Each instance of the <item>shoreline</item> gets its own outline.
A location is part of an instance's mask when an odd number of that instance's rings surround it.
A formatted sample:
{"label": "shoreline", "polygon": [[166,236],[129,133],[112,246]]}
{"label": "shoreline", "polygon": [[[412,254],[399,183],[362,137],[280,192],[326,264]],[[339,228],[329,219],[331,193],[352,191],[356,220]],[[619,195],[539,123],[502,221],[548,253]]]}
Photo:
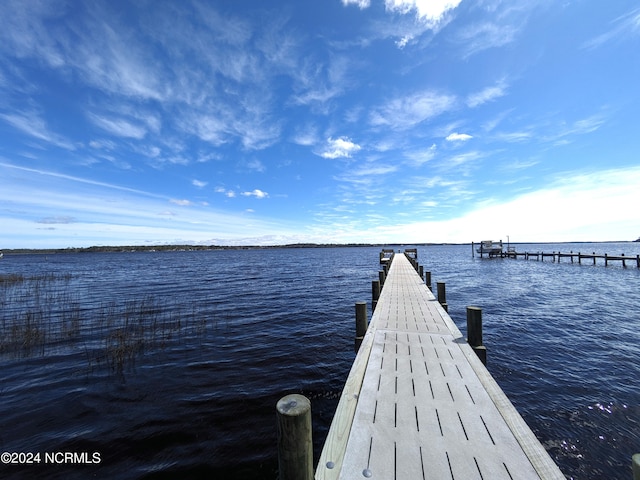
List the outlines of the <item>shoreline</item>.
{"label": "shoreline", "polygon": [[[200,245],[182,244],[160,245],[99,246],[56,248],[16,248],[3,250],[4,255],[27,254],[55,254],[94,253],[98,252],[106,253],[181,251],[204,251],[227,250],[256,250],[279,249],[322,248],[343,248],[376,247],[433,246],[458,245],[471,245],[472,242],[452,243],[422,242],[418,243],[346,243],[342,244],[324,243],[306,243],[271,245]],[[635,243],[640,242],[640,238],[632,240],[598,241],[532,242],[509,242],[513,245],[534,244],[538,245],[553,244],[579,244],[602,243]]]}

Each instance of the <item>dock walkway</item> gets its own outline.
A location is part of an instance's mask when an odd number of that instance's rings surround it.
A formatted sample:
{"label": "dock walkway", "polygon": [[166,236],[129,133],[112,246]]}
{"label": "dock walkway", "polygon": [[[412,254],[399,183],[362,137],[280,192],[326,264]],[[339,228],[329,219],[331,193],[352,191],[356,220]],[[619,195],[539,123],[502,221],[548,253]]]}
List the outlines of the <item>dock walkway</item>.
{"label": "dock walkway", "polygon": [[466,341],[452,320],[422,280],[404,254],[395,254],[376,308],[346,383],[316,470],[315,479],[354,479],[363,478],[409,480],[416,479],[492,479],[561,479],[565,478]]}

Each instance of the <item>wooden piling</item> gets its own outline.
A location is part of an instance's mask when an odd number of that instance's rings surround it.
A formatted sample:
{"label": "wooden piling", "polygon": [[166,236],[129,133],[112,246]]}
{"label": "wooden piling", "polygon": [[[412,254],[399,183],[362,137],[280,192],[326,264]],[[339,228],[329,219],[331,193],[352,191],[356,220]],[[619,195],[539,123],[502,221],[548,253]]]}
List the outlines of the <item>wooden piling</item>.
{"label": "wooden piling", "polygon": [[640,480],[640,453],[632,455],[632,464],[633,480]]}
{"label": "wooden piling", "polygon": [[431,272],[427,270],[425,278],[425,282],[430,291],[432,291],[432,287]]}
{"label": "wooden piling", "polygon": [[386,267],[385,269],[378,272],[379,276],[379,278],[380,288],[382,289],[384,285],[386,277]]}
{"label": "wooden piling", "polygon": [[373,280],[372,283],[372,311],[375,311],[380,294],[381,293],[380,282],[379,280]]}
{"label": "wooden piling", "polygon": [[311,409],[310,401],[305,396],[297,394],[291,394],[280,399],[276,404],[277,416],[279,480],[312,480],[314,475],[313,468],[313,455]]}
{"label": "wooden piling", "polygon": [[486,366],[486,348],[483,344],[482,331],[482,312],[481,308],[472,306],[467,306],[467,341],[485,366]]}
{"label": "wooden piling", "polygon": [[419,267],[419,272],[418,272],[422,280],[424,277],[424,268],[421,264]]}
{"label": "wooden piling", "polygon": [[448,312],[448,305],[446,301],[446,291],[445,282],[437,282],[437,292],[438,302],[443,306],[444,310]]}
{"label": "wooden piling", "polygon": [[357,353],[359,349],[365,335],[368,327],[367,320],[367,306],[366,302],[356,302],[355,306],[356,316],[356,325],[355,348],[355,352]]}

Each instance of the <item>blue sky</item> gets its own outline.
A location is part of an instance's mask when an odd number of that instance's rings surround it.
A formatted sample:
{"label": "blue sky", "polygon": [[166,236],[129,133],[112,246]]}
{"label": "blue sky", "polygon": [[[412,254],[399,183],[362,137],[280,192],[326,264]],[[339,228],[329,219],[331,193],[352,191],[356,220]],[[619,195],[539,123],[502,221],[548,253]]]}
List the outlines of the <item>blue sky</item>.
{"label": "blue sky", "polygon": [[635,240],[640,234],[640,9],[636,1],[476,0],[436,0],[110,1],[3,0],[0,11],[0,248],[181,243],[252,244],[374,242],[466,242],[510,237],[511,241]]}

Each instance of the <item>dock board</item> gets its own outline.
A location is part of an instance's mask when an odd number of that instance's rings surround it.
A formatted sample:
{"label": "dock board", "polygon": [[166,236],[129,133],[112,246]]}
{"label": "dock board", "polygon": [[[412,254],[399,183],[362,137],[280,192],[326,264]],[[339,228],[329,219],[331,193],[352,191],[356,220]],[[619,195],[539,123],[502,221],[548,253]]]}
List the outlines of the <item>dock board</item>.
{"label": "dock board", "polygon": [[363,478],[386,479],[565,479],[563,475],[465,340],[453,322],[404,255],[395,255],[368,330],[350,373],[316,471],[316,479],[354,479]]}

